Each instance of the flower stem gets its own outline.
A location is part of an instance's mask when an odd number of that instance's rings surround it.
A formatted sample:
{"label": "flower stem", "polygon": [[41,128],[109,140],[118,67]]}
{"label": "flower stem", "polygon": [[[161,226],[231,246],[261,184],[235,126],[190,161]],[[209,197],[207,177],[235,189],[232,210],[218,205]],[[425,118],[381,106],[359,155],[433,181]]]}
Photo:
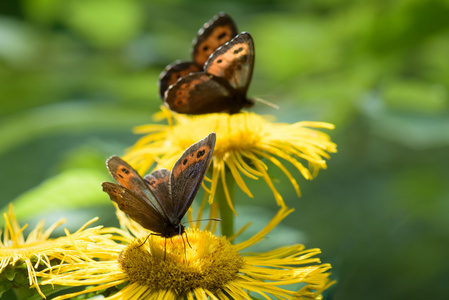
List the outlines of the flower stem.
{"label": "flower stem", "polygon": [[[227,202],[226,195],[224,191],[223,185],[221,180],[217,183],[216,198],[218,202],[219,213],[221,220],[221,232],[222,236],[231,237],[234,233],[234,214]],[[232,200],[234,188],[234,179],[230,173],[231,172],[225,172],[227,189]]]}

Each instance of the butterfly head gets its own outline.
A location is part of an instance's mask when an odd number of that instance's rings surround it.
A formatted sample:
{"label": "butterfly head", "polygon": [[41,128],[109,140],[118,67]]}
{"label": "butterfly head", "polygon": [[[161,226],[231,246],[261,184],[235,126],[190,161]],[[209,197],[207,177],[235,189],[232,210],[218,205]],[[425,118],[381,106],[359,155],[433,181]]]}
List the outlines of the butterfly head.
{"label": "butterfly head", "polygon": [[164,238],[171,238],[175,236],[177,236],[181,237],[185,232],[185,227],[181,223],[177,224],[174,224],[167,222],[168,223],[164,226],[165,230],[157,235],[158,235]]}

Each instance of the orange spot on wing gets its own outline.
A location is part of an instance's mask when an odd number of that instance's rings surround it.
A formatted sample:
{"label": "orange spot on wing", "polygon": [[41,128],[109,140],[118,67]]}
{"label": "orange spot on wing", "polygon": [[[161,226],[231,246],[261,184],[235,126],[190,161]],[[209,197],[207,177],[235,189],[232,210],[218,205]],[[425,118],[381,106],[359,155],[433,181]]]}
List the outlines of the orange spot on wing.
{"label": "orange spot on wing", "polygon": [[132,180],[131,179],[136,177],[133,172],[132,172],[124,165],[119,165],[117,169],[116,176],[118,179],[118,183],[127,188],[130,189],[130,184],[128,183]]}
{"label": "orange spot on wing", "polygon": [[230,48],[224,53],[215,57],[215,58],[207,67],[207,71],[208,73],[216,76],[225,78],[232,81],[236,77],[236,73],[240,71],[245,63],[246,63],[249,56],[249,52],[250,50],[248,44],[244,43],[240,43],[234,45]]}
{"label": "orange spot on wing", "polygon": [[181,98],[177,98],[174,104],[176,106],[182,106],[187,104],[187,99],[183,97],[179,97]]}
{"label": "orange spot on wing", "polygon": [[153,187],[155,187],[160,184],[164,182],[165,181],[164,178],[160,178],[156,179],[152,179],[150,182],[150,185]]}
{"label": "orange spot on wing", "polygon": [[199,65],[204,65],[208,58],[216,49],[232,39],[234,37],[232,36],[233,32],[229,26],[217,26],[212,32],[208,38],[198,45],[198,52],[195,58],[195,62]]}
{"label": "orange spot on wing", "polygon": [[206,158],[210,150],[210,146],[206,145],[204,145],[194,152],[192,153],[188,156],[183,158],[180,165],[175,168],[172,172],[174,177],[177,178],[182,172],[183,171],[191,166],[196,163]]}

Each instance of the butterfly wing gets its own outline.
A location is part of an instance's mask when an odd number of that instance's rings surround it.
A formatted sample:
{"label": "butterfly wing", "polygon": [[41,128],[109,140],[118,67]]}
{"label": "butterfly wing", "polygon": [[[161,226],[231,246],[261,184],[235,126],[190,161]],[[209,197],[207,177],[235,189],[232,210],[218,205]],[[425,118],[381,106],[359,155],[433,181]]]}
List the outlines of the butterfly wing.
{"label": "butterfly wing", "polygon": [[232,39],[238,33],[236,24],[235,23],[230,16],[224,13],[220,13],[203,25],[203,26],[199,31],[193,43],[194,45],[192,51],[193,60],[197,65],[202,67],[209,57],[216,49]]}
{"label": "butterfly wing", "polygon": [[180,78],[192,73],[201,71],[201,68],[196,64],[192,62],[185,62],[177,61],[172,64],[168,65],[164,71],[161,74],[159,78],[159,94],[161,99],[164,99],[164,94],[168,87],[176,82]]}
{"label": "butterfly wing", "polygon": [[170,221],[175,223],[180,221],[191,205],[198,191],[205,174],[208,168],[214,149],[216,138],[216,133],[211,133],[204,139],[190,146],[177,161],[172,169],[169,181],[173,211],[173,215],[169,216]]}
{"label": "butterfly wing", "polygon": [[253,70],[255,53],[253,40],[250,34],[246,32],[243,32],[238,35],[229,42],[216,50],[208,59],[204,67],[205,72],[212,75],[226,79],[233,88],[237,90],[239,94],[246,95],[251,79]]}
{"label": "butterfly wing", "polygon": [[110,199],[118,205],[119,209],[126,213],[129,217],[138,223],[143,227],[158,233],[166,232],[164,217],[147,202],[130,190],[118,184],[109,182],[103,182],[102,184],[103,190],[109,195]]}
{"label": "butterfly wing", "polygon": [[161,74],[159,80],[159,94],[162,100],[164,98],[164,94],[168,87],[176,82],[180,78],[192,73],[201,71],[208,58],[216,49],[232,39],[237,33],[237,28],[234,22],[230,16],[224,13],[220,13],[202,26],[193,42],[192,56],[193,62],[183,62],[177,61],[174,63],[167,66],[165,70]]}
{"label": "butterfly wing", "polygon": [[165,95],[165,103],[170,109],[179,113],[190,114],[203,114],[207,113],[220,112],[228,109],[231,102],[238,101],[236,93],[223,78],[217,78],[202,72],[200,73],[194,73],[181,78],[173,85],[168,88]]}
{"label": "butterfly wing", "polygon": [[148,185],[150,189],[159,201],[164,204],[162,208],[163,208],[167,215],[169,215],[168,211],[172,211],[174,207],[171,207],[170,193],[169,182],[170,174],[170,170],[166,169],[158,169],[147,175],[143,177],[144,180]]}
{"label": "butterfly wing", "polygon": [[138,196],[156,211],[163,216],[166,216],[166,214],[162,204],[158,198],[152,192],[147,184],[137,172],[127,163],[118,156],[113,156],[108,159],[106,163],[110,173],[115,181]]}

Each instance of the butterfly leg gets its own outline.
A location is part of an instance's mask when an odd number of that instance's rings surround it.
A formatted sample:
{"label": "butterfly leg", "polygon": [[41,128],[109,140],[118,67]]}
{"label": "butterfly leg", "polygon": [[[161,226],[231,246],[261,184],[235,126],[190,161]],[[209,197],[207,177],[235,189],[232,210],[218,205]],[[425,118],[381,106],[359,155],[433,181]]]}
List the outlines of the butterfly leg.
{"label": "butterfly leg", "polygon": [[166,258],[166,244],[167,238],[165,238],[164,251],[164,262]]}
{"label": "butterfly leg", "polygon": [[154,234],[149,234],[145,239],[143,243],[142,242],[139,246],[138,245],[135,249],[139,248],[144,245],[150,236]]}
{"label": "butterfly leg", "polygon": [[[190,243],[189,242],[188,238],[187,233],[185,233],[186,237],[187,243],[191,249],[193,249]],[[184,245],[185,247],[185,244]]]}

